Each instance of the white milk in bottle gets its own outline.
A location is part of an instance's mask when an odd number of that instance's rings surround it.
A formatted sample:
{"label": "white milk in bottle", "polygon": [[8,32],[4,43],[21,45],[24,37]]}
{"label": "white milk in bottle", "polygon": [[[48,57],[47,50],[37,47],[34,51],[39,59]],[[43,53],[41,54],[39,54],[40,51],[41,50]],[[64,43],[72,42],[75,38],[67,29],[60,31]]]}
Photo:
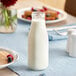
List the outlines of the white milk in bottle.
{"label": "white milk in bottle", "polygon": [[42,70],[47,68],[48,67],[49,55],[49,47],[48,34],[46,29],[45,18],[45,14],[42,12],[33,12],[32,14],[32,18],[31,27],[28,38],[28,66],[30,69],[37,70]]}

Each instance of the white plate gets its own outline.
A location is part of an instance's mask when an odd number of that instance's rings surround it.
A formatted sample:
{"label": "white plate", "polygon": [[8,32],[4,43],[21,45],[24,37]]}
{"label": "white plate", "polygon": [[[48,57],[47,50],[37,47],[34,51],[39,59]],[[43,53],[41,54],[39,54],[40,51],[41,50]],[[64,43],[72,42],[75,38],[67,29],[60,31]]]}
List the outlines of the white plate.
{"label": "white plate", "polygon": [[0,69],[2,69],[9,66],[10,65],[14,63],[15,63],[18,58],[18,54],[14,51],[10,49],[2,47],[0,47],[0,50],[2,50],[6,51],[11,54],[13,55],[14,59],[13,61],[7,64],[1,65],[0,64]]}
{"label": "white plate", "polygon": [[[67,17],[67,13],[59,9],[57,9],[52,7],[48,8],[50,7],[47,8],[60,12],[59,16],[57,20],[52,20],[46,21],[47,24],[52,23],[54,23],[62,21],[66,19]],[[31,20],[29,20],[22,18],[22,16],[24,13],[24,11],[29,10],[31,10],[31,6],[30,8],[27,8],[19,10],[18,11],[17,15],[19,19],[23,20],[24,21],[31,22]]]}

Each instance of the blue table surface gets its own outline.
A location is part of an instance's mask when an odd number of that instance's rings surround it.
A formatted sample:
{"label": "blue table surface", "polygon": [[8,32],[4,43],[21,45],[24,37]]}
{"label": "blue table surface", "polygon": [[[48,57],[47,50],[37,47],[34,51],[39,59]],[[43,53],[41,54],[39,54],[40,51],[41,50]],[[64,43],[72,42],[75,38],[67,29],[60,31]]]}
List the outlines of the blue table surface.
{"label": "blue table surface", "polygon": [[66,53],[66,40],[52,41],[49,42],[50,45],[49,50],[49,67],[45,70],[41,71],[37,71],[29,70],[27,66],[27,59],[28,43],[28,30],[29,32],[28,28],[30,27],[29,23],[25,23],[25,22],[19,20],[18,23],[16,32],[11,34],[0,34],[0,46],[7,47],[12,49],[18,52],[19,56],[19,60],[15,63],[12,65],[8,67],[14,70],[14,71],[20,74],[20,76],[39,76],[39,74],[45,73],[46,75],[47,76],[76,76],[76,58],[73,58],[68,55],[68,53]]}

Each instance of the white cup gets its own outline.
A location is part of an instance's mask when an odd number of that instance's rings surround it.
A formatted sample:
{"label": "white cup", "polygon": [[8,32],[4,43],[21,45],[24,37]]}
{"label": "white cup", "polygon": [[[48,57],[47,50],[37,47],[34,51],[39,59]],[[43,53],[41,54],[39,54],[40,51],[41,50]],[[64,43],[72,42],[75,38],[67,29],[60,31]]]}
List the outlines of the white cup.
{"label": "white cup", "polygon": [[69,55],[73,57],[76,57],[76,33],[73,33],[71,36],[71,41],[70,45],[71,45],[69,48]]}
{"label": "white cup", "polygon": [[72,31],[68,31],[68,35],[67,48],[67,52],[68,52],[70,56],[75,57],[76,57],[76,31],[74,30],[70,30]]}
{"label": "white cup", "polygon": [[73,30],[71,29],[69,29],[67,35],[68,33],[67,45],[67,50],[66,50],[69,54],[69,49],[71,45],[71,36],[70,35],[72,34]]}

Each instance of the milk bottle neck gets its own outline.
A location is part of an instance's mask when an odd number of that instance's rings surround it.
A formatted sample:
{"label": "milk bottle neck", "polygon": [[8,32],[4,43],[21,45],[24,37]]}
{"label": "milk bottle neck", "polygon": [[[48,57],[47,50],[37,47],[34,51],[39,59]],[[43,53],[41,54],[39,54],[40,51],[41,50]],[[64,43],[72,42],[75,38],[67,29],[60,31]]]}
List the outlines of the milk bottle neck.
{"label": "milk bottle neck", "polygon": [[41,12],[33,12],[32,15],[32,21],[38,21],[36,22],[45,21],[45,13]]}

